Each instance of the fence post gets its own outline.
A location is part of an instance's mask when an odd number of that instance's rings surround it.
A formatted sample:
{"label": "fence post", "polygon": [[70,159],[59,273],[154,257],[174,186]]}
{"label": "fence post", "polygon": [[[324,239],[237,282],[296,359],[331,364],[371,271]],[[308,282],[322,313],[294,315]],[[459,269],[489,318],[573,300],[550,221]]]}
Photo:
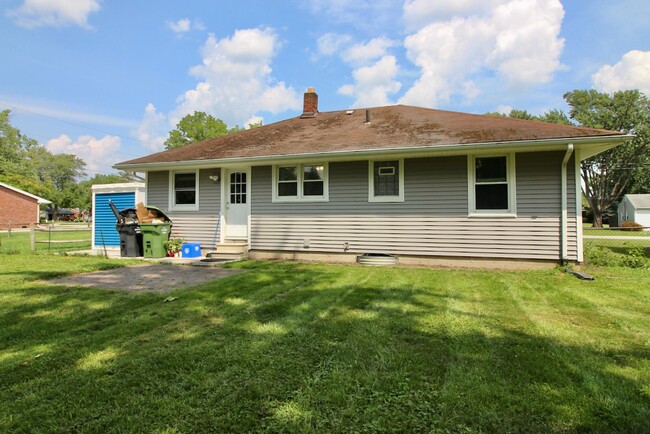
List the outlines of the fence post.
{"label": "fence post", "polygon": [[32,222],[30,225],[30,248],[32,252],[35,252],[36,248],[35,247],[35,232],[34,225]]}

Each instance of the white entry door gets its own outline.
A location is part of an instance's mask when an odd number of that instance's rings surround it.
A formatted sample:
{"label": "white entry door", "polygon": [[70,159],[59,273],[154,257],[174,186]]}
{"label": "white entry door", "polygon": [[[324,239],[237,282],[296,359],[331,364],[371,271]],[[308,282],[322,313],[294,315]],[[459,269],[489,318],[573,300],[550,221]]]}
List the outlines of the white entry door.
{"label": "white entry door", "polygon": [[227,171],[225,190],[225,224],[226,228],[225,233],[225,238],[248,238],[249,194],[249,175],[247,170],[243,169],[234,169]]}

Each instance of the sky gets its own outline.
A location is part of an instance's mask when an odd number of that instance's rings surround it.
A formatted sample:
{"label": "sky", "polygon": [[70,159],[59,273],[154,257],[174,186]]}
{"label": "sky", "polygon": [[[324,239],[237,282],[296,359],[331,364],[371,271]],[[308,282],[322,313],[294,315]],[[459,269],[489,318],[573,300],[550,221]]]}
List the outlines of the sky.
{"label": "sky", "polygon": [[55,153],[73,153],[86,161],[86,174],[113,173],[112,164],[162,150],[165,138],[183,116],[200,110],[209,113],[231,126],[263,121],[264,125],[301,114],[303,93],[311,86],[318,92],[320,111],[402,104],[481,114],[496,111],[507,113],[514,107],[537,115],[554,108],[567,110],[562,94],[575,89],[594,89],[605,92],[637,88],[650,96],[650,2],[646,0],[275,0],[260,1],[86,0],[0,0],[0,110],[12,110],[11,124]]}

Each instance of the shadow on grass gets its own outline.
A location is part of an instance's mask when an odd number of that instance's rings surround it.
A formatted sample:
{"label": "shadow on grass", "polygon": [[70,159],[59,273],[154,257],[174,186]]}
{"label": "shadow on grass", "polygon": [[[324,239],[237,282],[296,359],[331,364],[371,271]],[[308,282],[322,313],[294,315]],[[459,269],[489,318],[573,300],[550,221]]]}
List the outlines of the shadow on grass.
{"label": "shadow on grass", "polygon": [[[0,300],[0,397],[0,429],[32,431],[155,431],[173,428],[183,432],[232,431],[346,432],[355,431],[496,431],[500,432],[597,431],[641,432],[650,429],[650,398],[634,377],[650,356],[648,348],[633,345],[617,352],[582,343],[543,336],[527,323],[522,312],[489,303],[504,295],[498,277],[478,281],[477,272],[369,268],[279,263],[249,263],[236,266],[249,269],[247,273],[168,294],[126,294],[79,288],[44,287],[35,283],[23,289],[33,300],[14,305]],[[167,296],[178,297],[174,302],[163,303]]]}

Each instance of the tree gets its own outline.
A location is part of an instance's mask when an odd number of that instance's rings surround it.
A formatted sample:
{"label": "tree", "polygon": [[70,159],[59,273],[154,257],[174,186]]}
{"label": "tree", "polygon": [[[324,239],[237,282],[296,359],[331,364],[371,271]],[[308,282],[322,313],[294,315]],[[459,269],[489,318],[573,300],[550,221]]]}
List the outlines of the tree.
{"label": "tree", "polygon": [[0,112],[0,175],[7,175],[11,174],[28,175],[28,169],[25,164],[26,152],[30,147],[38,146],[36,141],[22,134],[19,129],[12,126],[10,122],[10,110],[4,110]]}
{"label": "tree", "polygon": [[637,90],[620,91],[610,95],[592,90],[576,90],[565,93],[564,98],[570,106],[569,116],[581,125],[587,127],[598,128],[635,134],[635,139],[580,162],[584,195],[594,215],[594,227],[602,227],[603,216],[619,199],[626,191],[635,185],[635,180],[647,177],[648,163],[650,163],[650,150],[648,146],[650,138],[650,104],[647,98]]}
{"label": "tree", "polygon": [[113,174],[97,174],[91,178],[80,182],[75,187],[75,188],[68,192],[68,199],[71,204],[65,206],[76,207],[83,209],[90,209],[92,198],[92,185],[117,183],[132,182],[134,178],[132,175],[126,172],[120,171],[119,173]]}
{"label": "tree", "polygon": [[174,130],[170,131],[169,137],[164,143],[165,149],[172,149],[184,146],[188,144],[226,135],[262,126],[262,121],[254,123],[250,123],[247,128],[243,128],[236,125],[229,129],[223,121],[203,112],[196,111],[192,114],[187,115],[181,119]]}
{"label": "tree", "polygon": [[230,132],[223,121],[203,112],[195,112],[192,114],[187,115],[181,119],[174,130],[170,131],[169,137],[164,143],[166,149],[172,149],[184,146],[190,143],[201,141],[212,138],[226,135]]}

